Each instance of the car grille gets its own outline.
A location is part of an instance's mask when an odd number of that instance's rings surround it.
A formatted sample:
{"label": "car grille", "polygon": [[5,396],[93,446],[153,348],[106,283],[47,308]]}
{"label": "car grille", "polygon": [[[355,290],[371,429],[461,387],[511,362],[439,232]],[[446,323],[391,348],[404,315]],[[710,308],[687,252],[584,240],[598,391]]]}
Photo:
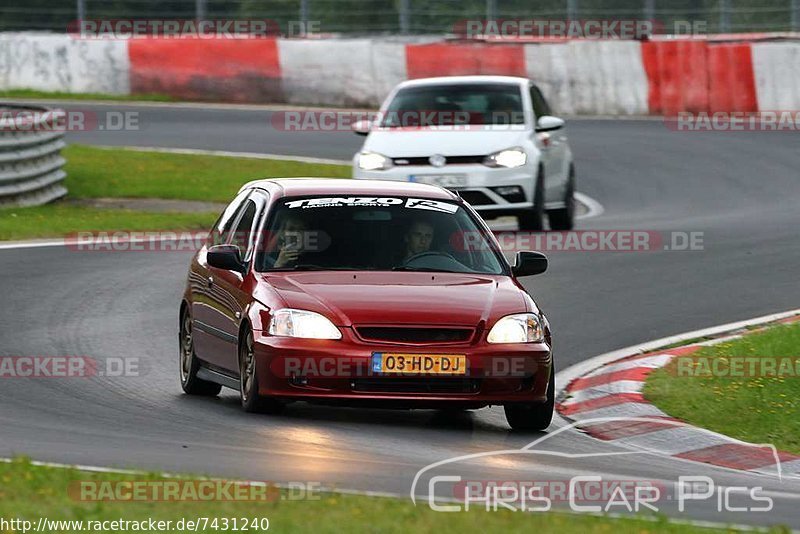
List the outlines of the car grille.
{"label": "car grille", "polygon": [[383,377],[379,378],[360,378],[352,381],[352,390],[360,392],[440,394],[474,394],[479,392],[481,387],[481,379],[449,378],[414,378]]}
{"label": "car grille", "polygon": [[490,198],[482,192],[478,191],[468,190],[459,190],[458,193],[462,199],[472,206],[490,205],[495,203]]}
{"label": "car grille", "polygon": [[[482,155],[470,155],[466,156],[446,156],[446,165],[480,164],[483,162],[486,156]],[[428,155],[423,157],[401,157],[392,159],[393,163],[398,166],[431,166]]]}
{"label": "car grille", "polygon": [[356,327],[356,331],[362,339],[372,341],[410,343],[447,343],[466,342],[470,340],[474,332],[472,328],[427,328],[405,327]]}

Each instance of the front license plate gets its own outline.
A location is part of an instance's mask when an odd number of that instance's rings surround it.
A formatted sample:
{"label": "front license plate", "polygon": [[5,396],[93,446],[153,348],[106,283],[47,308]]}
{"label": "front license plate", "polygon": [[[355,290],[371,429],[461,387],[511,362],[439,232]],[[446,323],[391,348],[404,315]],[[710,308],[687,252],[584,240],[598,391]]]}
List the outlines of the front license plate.
{"label": "front license plate", "polygon": [[409,181],[412,182],[428,184],[447,188],[462,187],[467,185],[467,177],[463,174],[441,174],[439,175],[413,175],[409,176]]}
{"label": "front license plate", "polygon": [[373,353],[372,360],[372,369],[375,374],[433,375],[466,375],[466,355],[431,355],[388,353]]}

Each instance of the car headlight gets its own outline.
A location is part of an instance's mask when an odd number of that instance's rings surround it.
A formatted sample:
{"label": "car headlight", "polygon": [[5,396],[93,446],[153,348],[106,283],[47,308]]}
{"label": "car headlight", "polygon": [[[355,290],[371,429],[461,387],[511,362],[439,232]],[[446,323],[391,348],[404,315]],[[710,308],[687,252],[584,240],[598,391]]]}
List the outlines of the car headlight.
{"label": "car headlight", "polygon": [[358,165],[360,169],[369,171],[378,170],[385,170],[391,167],[392,163],[391,159],[378,153],[368,152],[363,152],[358,155]]}
{"label": "car headlight", "polygon": [[294,309],[280,309],[273,313],[269,326],[269,335],[311,339],[341,339],[342,335],[338,328],[324,316],[314,312]]}
{"label": "car headlight", "polygon": [[484,160],[483,164],[492,167],[516,168],[525,165],[527,162],[527,154],[521,147],[516,147],[497,152],[486,157]]}
{"label": "car headlight", "polygon": [[507,316],[499,320],[490,331],[488,338],[488,342],[493,344],[516,343],[536,343],[544,341],[544,331],[541,321],[537,315],[528,313]]}

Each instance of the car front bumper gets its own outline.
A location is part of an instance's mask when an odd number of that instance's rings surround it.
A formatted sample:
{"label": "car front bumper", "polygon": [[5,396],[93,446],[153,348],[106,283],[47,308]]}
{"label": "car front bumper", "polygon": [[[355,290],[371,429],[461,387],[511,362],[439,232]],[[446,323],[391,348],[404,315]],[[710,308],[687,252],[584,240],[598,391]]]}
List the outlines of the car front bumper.
{"label": "car front bumper", "polygon": [[[485,342],[462,344],[411,345],[367,343],[357,339],[350,328],[341,328],[342,340],[313,340],[271,336],[261,332],[255,332],[255,352],[260,394],[286,400],[333,401],[349,402],[368,401],[378,405],[380,401],[393,401],[411,406],[457,404],[477,407],[495,404],[544,402],[547,397],[548,382],[553,364],[550,348],[546,343],[491,345]],[[371,367],[373,353],[395,353],[429,355],[466,355],[467,374],[463,376],[407,375],[403,376],[374,374]]]}
{"label": "car front bumper", "polygon": [[[465,200],[480,213],[525,211],[533,206],[536,168],[529,164],[515,169],[493,168],[478,164],[450,165],[439,168],[431,166],[395,166],[385,171],[367,171],[359,169],[354,163],[353,179],[364,179],[430,183],[448,188],[459,192]],[[447,177],[456,176],[463,178],[463,185],[453,186],[443,183],[437,183],[437,177]],[[519,187],[520,195],[502,195],[500,188]]]}

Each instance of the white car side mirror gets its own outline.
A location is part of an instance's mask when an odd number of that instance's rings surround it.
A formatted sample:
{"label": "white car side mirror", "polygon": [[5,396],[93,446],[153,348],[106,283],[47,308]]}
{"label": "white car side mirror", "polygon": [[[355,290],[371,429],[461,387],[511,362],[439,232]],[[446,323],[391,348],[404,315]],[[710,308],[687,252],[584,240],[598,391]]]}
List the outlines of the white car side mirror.
{"label": "white car side mirror", "polygon": [[546,115],[539,118],[537,122],[536,131],[539,132],[544,132],[556,130],[563,128],[565,126],[565,122],[562,118]]}

